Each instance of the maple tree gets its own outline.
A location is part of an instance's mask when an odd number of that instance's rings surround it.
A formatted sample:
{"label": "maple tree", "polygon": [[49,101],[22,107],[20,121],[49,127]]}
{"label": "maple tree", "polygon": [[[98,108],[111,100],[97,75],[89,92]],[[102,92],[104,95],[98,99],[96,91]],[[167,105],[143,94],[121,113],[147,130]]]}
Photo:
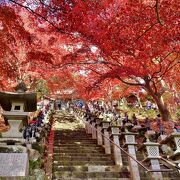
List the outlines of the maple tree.
{"label": "maple tree", "polygon": [[[169,117],[169,112],[161,97],[167,89],[166,83],[170,74],[176,74],[179,64],[179,56],[178,52],[179,48],[177,22],[177,16],[176,12],[178,8],[178,4],[177,1],[157,1],[120,1],[122,4],[106,1],[102,1],[94,2],[90,1],[77,4],[68,17],[71,21],[71,28],[79,32],[84,36],[88,37],[93,44],[97,46],[100,50],[99,56],[103,58],[103,63],[107,71],[101,74],[100,77],[95,84],[99,83],[106,78],[116,78],[126,84],[134,86],[140,86],[146,90],[153,98],[157,104],[163,119],[168,121]],[[109,3],[108,7],[104,2]],[[126,2],[123,6],[122,2]],[[78,9],[82,9],[80,13]]]}
{"label": "maple tree", "polygon": [[53,60],[53,48],[51,52],[47,52],[46,40],[45,43],[43,39],[47,39],[48,42],[52,44],[53,38],[51,37],[47,38],[43,36],[42,38],[39,34],[35,34],[37,28],[32,29],[28,28],[30,23],[27,17],[25,12],[23,17],[19,14],[11,7],[5,5],[1,5],[0,8],[0,64],[1,62],[0,71],[0,89],[4,90],[8,90],[12,91],[15,85],[21,81],[25,81],[30,87],[40,77],[43,79],[47,79],[51,76],[48,74],[55,70],[52,68]]}
{"label": "maple tree", "polygon": [[[58,68],[65,66],[67,71],[70,66],[75,65],[77,71],[83,67],[87,73],[83,78],[87,83],[80,84],[76,81],[77,87],[82,87],[86,84],[91,84],[93,87],[98,85],[106,79],[117,79],[128,85],[142,88],[146,90],[153,98],[157,104],[163,120],[169,120],[170,116],[167,106],[162,100],[162,95],[173,86],[178,92],[178,78],[177,76],[179,64],[179,32],[177,28],[178,22],[177,12],[179,5],[177,0],[118,0],[100,0],[96,1],[88,0],[71,0],[67,1],[61,0],[31,0],[33,1],[21,0],[17,1],[13,0],[9,0],[8,5],[17,11],[25,13],[30,12],[28,15],[29,22],[28,29],[37,29],[32,33],[36,34],[42,42],[38,45],[35,43],[32,49],[28,51],[27,56],[37,64],[40,64],[41,68],[34,67],[36,71],[43,71],[41,66],[54,69],[54,73],[58,73]],[[63,50],[57,45],[60,41],[62,34],[66,44],[71,42],[71,49],[69,55],[65,49],[61,54],[59,49]],[[42,41],[47,38],[48,44],[48,48]],[[173,77],[177,81],[171,81]],[[67,82],[66,87],[71,84]],[[36,27],[41,25],[41,29]],[[37,47],[41,50],[37,51]],[[41,37],[37,35],[41,34]],[[65,48],[69,47],[66,45]]]}
{"label": "maple tree", "polygon": [[[0,11],[0,50],[1,48],[0,55],[0,61],[1,65],[0,69],[1,77],[0,81],[1,83],[1,88],[5,90],[12,90],[13,86],[17,83],[23,80],[27,80],[30,76],[34,74],[32,68],[30,69],[31,64],[33,59],[31,56],[33,47],[31,42],[32,40],[31,34],[26,30],[25,30],[23,22],[20,16],[11,8],[7,6],[1,6]],[[46,57],[49,54],[45,53]],[[44,55],[42,51],[41,56]]]}

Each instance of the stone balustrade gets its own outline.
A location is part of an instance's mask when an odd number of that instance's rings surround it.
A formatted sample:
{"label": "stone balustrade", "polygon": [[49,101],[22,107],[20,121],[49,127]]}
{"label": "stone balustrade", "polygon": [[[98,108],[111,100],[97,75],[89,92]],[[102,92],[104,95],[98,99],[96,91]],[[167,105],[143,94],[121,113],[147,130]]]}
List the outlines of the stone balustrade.
{"label": "stone balustrade", "polygon": [[[127,123],[123,126],[125,130],[125,132],[121,132],[122,126],[118,126],[110,125],[110,122],[105,121],[103,118],[99,118],[95,115],[90,113],[85,116],[85,112],[84,115],[86,120],[85,125],[86,131],[88,134],[92,134],[92,138],[97,140],[97,144],[103,146],[106,154],[110,154],[112,153],[114,157],[115,163],[117,165],[123,166],[122,157],[121,153],[122,155],[121,149],[117,147],[120,146],[120,140],[124,139],[123,140],[123,144],[124,142],[123,148],[127,148],[127,152],[135,159],[137,159],[136,154],[137,149],[136,146],[137,144],[135,139],[137,134],[141,129],[145,130],[139,125],[135,125],[134,127],[132,123]],[[141,151],[144,156],[144,158],[143,162],[149,162],[152,170],[156,170],[151,174],[153,179],[159,179],[159,180],[163,179],[162,174],[162,173],[157,171],[157,170],[161,170],[161,169],[159,161],[161,157],[159,151],[159,143],[149,141],[148,138],[155,135],[154,131],[151,130],[146,132],[146,136],[148,137],[146,142],[142,144],[138,150]],[[176,150],[174,152],[170,157],[175,159],[175,156],[179,161],[180,149],[180,133],[174,132],[171,136],[166,138],[166,136],[160,137],[164,140],[162,140],[161,144],[168,143],[170,139],[173,140],[176,146]],[[130,157],[128,157],[129,165],[132,179],[136,179],[136,180],[140,179],[140,174],[139,172],[138,163]],[[126,129],[130,129],[134,132],[130,132],[126,130]],[[112,146],[112,150],[111,152],[111,148]],[[109,140],[110,138],[111,142]]]}

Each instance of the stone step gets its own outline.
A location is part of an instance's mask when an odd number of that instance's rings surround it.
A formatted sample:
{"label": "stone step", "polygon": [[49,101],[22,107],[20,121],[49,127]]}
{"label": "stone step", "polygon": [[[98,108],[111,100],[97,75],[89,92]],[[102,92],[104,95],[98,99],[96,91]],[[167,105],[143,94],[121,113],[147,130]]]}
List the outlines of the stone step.
{"label": "stone step", "polygon": [[[55,131],[54,133],[57,135],[68,134],[66,135],[73,134],[74,134],[78,136],[78,135],[83,134],[85,134],[86,133],[85,129],[81,130],[72,130],[74,131],[67,130],[63,130]],[[77,134],[77,133],[78,133],[79,134]],[[88,135],[89,134],[87,134],[87,135]]]}
{"label": "stone step", "polygon": [[75,137],[71,136],[73,137],[67,137],[65,138],[61,137],[54,140],[56,143],[59,139],[59,141],[67,141],[65,140],[69,141],[72,141],[72,139],[76,141],[87,141],[92,142],[96,141],[97,143],[97,140],[94,140],[89,137]]}
{"label": "stone step", "polygon": [[104,153],[104,150],[102,149],[74,149],[74,151],[73,151],[70,149],[65,149],[61,150],[60,148],[58,149],[54,149],[54,152],[57,153],[74,153],[72,152],[77,153],[75,152],[80,153]]}
{"label": "stone step", "polygon": [[71,171],[71,172],[75,171],[82,172],[86,171],[91,172],[110,172],[108,171],[114,172],[127,171],[127,168],[123,168],[123,170],[120,166],[116,165],[112,166],[103,165],[105,166],[101,165],[97,165],[81,166],[65,166],[57,165],[56,167],[56,164],[53,168],[53,170],[58,171]]}
{"label": "stone step", "polygon": [[73,137],[73,136],[77,138],[85,138],[85,137],[89,138],[93,135],[89,134],[87,134],[85,133],[77,135],[76,133],[74,134],[56,134],[55,137],[56,135],[55,139],[62,138],[60,139],[65,138]]}
{"label": "stone step", "polygon": [[85,140],[86,139],[93,140],[91,139],[92,135],[87,136],[87,135],[76,136],[74,135],[68,136],[56,135],[55,140],[57,140],[64,139],[62,140],[67,139],[71,140],[71,138],[76,139],[80,139]]}
{"label": "stone step", "polygon": [[86,146],[94,148],[95,147],[99,147],[104,148],[102,146],[98,145],[95,143],[94,142],[90,143],[86,142],[86,143],[80,141],[76,141],[76,143],[75,141],[73,145],[73,143],[66,142],[68,143],[57,142],[59,143],[54,143],[54,146],[67,147],[71,148],[76,147],[88,147]]}
{"label": "stone step", "polygon": [[94,140],[90,138],[92,137],[68,137],[64,138],[60,137],[61,138],[58,138],[54,140],[55,142],[60,141],[67,141],[65,140],[71,141],[75,140],[76,141],[87,141],[92,142],[96,141],[97,143],[97,141],[95,138]]}
{"label": "stone step", "polygon": [[[54,132],[57,134],[74,134],[78,135],[86,133],[86,131],[84,127],[81,127],[81,129],[76,129],[72,130],[66,129],[61,129],[61,128],[57,131]],[[88,133],[87,135],[89,135]]]}
{"label": "stone step", "polygon": [[81,150],[79,151],[93,150],[103,150],[104,153],[104,149],[101,147],[95,146],[93,147],[89,146],[91,147],[83,146],[75,146],[71,147],[59,146],[54,146],[54,150],[59,149],[60,149],[60,151],[68,150],[75,151],[79,150],[77,151]]}
{"label": "stone step", "polygon": [[[73,156],[68,154],[64,155],[64,154],[59,155],[58,154],[54,155],[54,161],[62,161],[60,160],[65,161],[63,160],[68,161],[72,160],[76,161],[75,160],[79,161],[83,160],[88,161],[111,161],[114,159],[108,156],[96,154],[94,155],[93,153],[93,158],[91,155],[91,157],[87,154],[82,154],[81,157],[78,153],[78,156],[74,156],[73,154]],[[123,165],[126,166],[128,166],[129,162],[128,164],[128,161],[123,161]]]}
{"label": "stone step", "polygon": [[67,153],[63,152],[57,152],[59,153],[54,152],[54,156],[61,156],[59,157],[68,156],[73,156],[74,157],[79,156],[90,157],[94,156],[92,157],[111,157],[111,155],[105,154],[101,154],[97,152],[98,153],[80,153],[76,152],[78,153],[72,152],[68,152],[70,153],[65,152]]}
{"label": "stone step", "polygon": [[82,143],[84,144],[79,143],[75,144],[67,144],[57,143],[53,145],[56,147],[56,146],[59,147],[65,147],[69,148],[78,147],[101,147],[101,148],[103,147],[96,144],[86,144]]}
{"label": "stone step", "polygon": [[125,178],[129,178],[129,172],[71,172],[67,171],[59,172],[61,171],[57,171],[53,173],[53,178],[83,178],[81,179],[90,178],[123,178],[121,177]]}
{"label": "stone step", "polygon": [[[65,130],[61,129],[57,131],[55,131],[55,134],[68,134],[66,135],[70,134],[74,134],[78,135],[81,134],[86,133],[85,129],[71,130],[67,129]],[[88,134],[87,133],[87,135],[88,135]]]}
{"label": "stone step", "polygon": [[88,142],[92,142],[97,143],[97,140],[96,139],[86,138],[81,138],[83,139],[79,138],[80,139],[76,138],[70,137],[72,138],[66,138],[68,139],[63,138],[65,139],[61,138],[54,140],[54,142],[68,142],[66,141],[71,142],[75,142],[73,141],[77,142],[76,141]]}
{"label": "stone step", "polygon": [[56,165],[60,165],[69,166],[74,165],[72,166],[77,165],[114,165],[114,162],[112,161],[53,161],[53,164]]}
{"label": "stone step", "polygon": [[[81,138],[85,137],[89,137],[93,136],[90,134],[86,134],[86,132],[82,133],[80,133],[76,132],[78,133],[65,133],[55,134],[56,135],[55,139],[60,137],[65,138],[74,136],[78,138],[80,138],[83,137]],[[78,134],[78,135],[76,134],[79,133]]]}
{"label": "stone step", "polygon": [[97,140],[90,139],[86,138],[82,139],[74,138],[73,140],[73,136],[72,138],[64,139],[55,140],[54,143],[69,143],[70,144],[76,142],[89,143],[93,143],[97,144]]}
{"label": "stone step", "polygon": [[66,141],[55,141],[54,144],[60,144],[58,143],[66,145],[67,144],[72,144],[70,145],[79,144],[85,144],[83,145],[89,144],[89,145],[93,144],[97,144],[97,141],[90,141],[86,140],[82,141],[81,140],[77,140],[71,141],[73,140],[70,140]]}
{"label": "stone step", "polygon": [[61,155],[61,157],[57,155],[58,156],[55,156],[54,155],[53,160],[58,161],[76,161],[74,160],[79,161],[112,161],[111,157],[90,157],[76,156],[71,157],[73,156],[66,156],[62,157]]}
{"label": "stone step", "polygon": [[[69,134],[70,133],[64,134],[60,133],[62,134],[55,134],[55,139],[62,138],[73,137],[74,136],[78,138],[79,138],[83,137],[81,138],[88,137],[89,138],[93,136],[90,134],[86,134],[86,132],[82,133],[79,134],[78,131],[77,133],[73,133]],[[78,136],[77,134],[78,132]]]}
{"label": "stone step", "polygon": [[130,180],[130,178],[104,178],[106,177],[100,178],[82,178],[84,179],[80,178],[57,178],[53,177],[53,180]]}

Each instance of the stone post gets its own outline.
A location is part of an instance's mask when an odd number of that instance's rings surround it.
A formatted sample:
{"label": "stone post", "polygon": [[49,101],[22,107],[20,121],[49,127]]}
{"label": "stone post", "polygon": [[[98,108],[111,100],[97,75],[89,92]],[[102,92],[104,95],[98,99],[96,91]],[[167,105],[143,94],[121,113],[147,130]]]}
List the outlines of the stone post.
{"label": "stone post", "polygon": [[[176,145],[176,151],[174,153],[175,156],[177,155],[178,158],[180,155],[180,132],[176,132],[172,134],[174,136],[174,140]],[[179,168],[180,166],[180,161],[178,164]],[[180,174],[180,169],[179,172]],[[179,154],[179,155],[178,156],[178,154]],[[175,158],[175,159],[176,159],[177,158]]]}
{"label": "stone post", "polygon": [[89,130],[90,132],[88,133],[93,134],[93,130],[94,130],[92,126],[91,126],[93,121],[94,121],[95,118],[94,115],[91,115],[89,122],[91,125],[89,125]]}
{"label": "stone post", "polygon": [[90,124],[91,118],[91,114],[87,119],[87,134],[91,134],[91,128]]}
{"label": "stone post", "polygon": [[[172,159],[177,162],[177,164],[180,168],[180,161],[179,163],[180,153],[180,132],[177,132],[175,129],[175,133],[174,131],[170,136],[165,139],[164,140],[163,144],[169,144],[170,147],[170,142],[173,141],[174,141],[174,142],[176,146],[176,150],[168,157],[171,159]],[[179,172],[180,174],[180,169]]]}
{"label": "stone post", "polygon": [[88,127],[87,120],[89,115],[87,113],[84,120],[85,120],[85,130],[87,134]]}
{"label": "stone post", "polygon": [[84,118],[86,114],[86,112],[87,111],[83,110],[82,118]]}
{"label": "stone post", "polygon": [[[148,141],[147,142],[143,144],[145,145],[147,152],[148,155],[147,159],[150,160],[152,170],[160,170],[161,168],[159,162],[159,157],[160,159],[159,152],[159,143],[156,143]],[[162,173],[160,172],[153,172],[152,174],[152,178],[156,180],[163,180]]]}
{"label": "stone post", "polygon": [[105,153],[107,154],[111,154],[111,145],[109,140],[107,139],[110,139],[109,132],[107,130],[109,126],[109,122],[105,121],[102,121],[101,123],[102,131],[104,135],[103,137],[104,143]]}
{"label": "stone post", "polygon": [[120,146],[119,138],[120,132],[119,134],[120,130],[120,126],[110,126],[109,129],[110,129],[111,137],[112,138],[114,143],[113,145],[113,149],[115,164],[118,165],[123,166],[122,160],[121,149],[116,146]]}
{"label": "stone post", "polygon": [[[137,133],[127,132],[124,133],[125,137],[125,144],[124,146],[128,148],[128,153],[136,159],[137,159],[136,156],[135,144],[136,145],[138,144],[135,141],[135,135],[137,135]],[[133,180],[140,180],[140,175],[139,170],[138,163],[131,158],[129,156],[128,158],[130,169],[131,176]]]}
{"label": "stone post", "polygon": [[100,124],[102,120],[103,119],[97,118],[96,121],[97,137],[97,141],[98,145],[103,145],[103,140],[101,132],[102,128],[101,128]]}
{"label": "stone post", "polygon": [[86,123],[85,121],[85,129],[87,134],[89,134],[89,125],[88,121],[90,117],[90,115],[88,113],[85,119]]}
{"label": "stone post", "polygon": [[174,132],[173,134],[172,132],[172,137],[173,135],[174,139],[176,146],[176,152],[175,150],[174,154],[180,153],[180,132]]}
{"label": "stone post", "polygon": [[95,127],[96,124],[93,120],[91,124],[92,125],[91,129],[92,127],[92,139],[96,139],[97,138],[96,131],[96,125]]}

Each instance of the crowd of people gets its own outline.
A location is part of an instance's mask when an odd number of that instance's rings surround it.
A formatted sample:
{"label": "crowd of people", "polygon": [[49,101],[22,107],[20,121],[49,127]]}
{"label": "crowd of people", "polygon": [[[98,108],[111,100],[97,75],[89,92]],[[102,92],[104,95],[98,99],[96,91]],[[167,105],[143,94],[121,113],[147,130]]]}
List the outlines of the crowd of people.
{"label": "crowd of people", "polygon": [[[139,120],[135,113],[130,116],[127,111],[119,111],[116,107],[116,105],[112,105],[112,103],[100,103],[97,101],[91,101],[89,102],[84,104],[82,107],[78,106],[77,107],[84,109],[88,113],[96,114],[99,118],[102,118],[108,121],[112,124],[120,125],[125,126],[126,122],[127,123],[131,124],[131,127],[138,126],[136,125],[140,126],[140,125],[146,129],[148,131],[153,130],[154,123],[155,122],[155,126],[157,127],[159,135],[163,135],[166,134],[162,119],[160,114],[157,115],[154,122],[153,121],[147,117],[145,117],[144,121],[140,120],[142,121]],[[178,132],[180,132],[180,128],[179,124],[175,123],[174,124],[174,129]],[[153,105],[149,103],[148,104],[147,109],[152,109],[153,107]],[[153,123],[153,127],[152,125]]]}
{"label": "crowd of people", "polygon": [[49,118],[51,111],[52,113],[53,103],[49,102],[48,104],[44,105],[43,105],[37,110],[36,115],[32,118],[34,119],[29,120],[28,125],[23,128],[23,138],[27,140],[28,141],[32,138],[36,139],[38,142],[41,138],[42,133],[46,135],[46,133],[44,133],[44,131],[47,132],[51,129],[51,124],[49,120],[47,122],[47,118]]}

